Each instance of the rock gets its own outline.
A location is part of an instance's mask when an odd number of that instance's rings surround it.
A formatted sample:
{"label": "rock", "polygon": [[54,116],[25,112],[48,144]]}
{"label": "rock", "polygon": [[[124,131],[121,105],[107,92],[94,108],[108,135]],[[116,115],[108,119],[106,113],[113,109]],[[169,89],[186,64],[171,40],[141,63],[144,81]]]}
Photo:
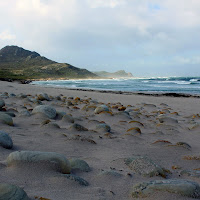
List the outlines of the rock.
{"label": "rock", "polygon": [[45,100],[50,101],[50,99],[48,95],[49,94],[43,93],[39,93],[41,94],[37,95],[37,100],[44,101]]}
{"label": "rock", "polygon": [[131,118],[128,112],[124,111],[120,111],[120,112],[114,114],[115,117],[119,117],[121,119],[126,120],[130,120]]}
{"label": "rock", "polygon": [[15,97],[17,96],[13,93],[12,93],[8,96],[11,97]]}
{"label": "rock", "polygon": [[59,120],[63,118],[64,115],[66,115],[66,112],[60,111],[62,112],[58,111],[57,111],[56,115],[56,119],[60,119]]}
{"label": "rock", "polygon": [[90,185],[89,184],[87,181],[82,178],[72,174],[68,174],[64,176],[66,177],[66,178],[77,182],[81,185],[86,186]]}
{"label": "rock", "polygon": [[166,177],[166,175],[164,171],[160,166],[156,164],[151,160],[145,157],[139,156],[134,156],[136,157],[128,158],[124,160],[126,165],[129,166],[130,169],[134,171],[134,172],[143,176],[151,177],[161,175],[159,176]]}
{"label": "rock", "polygon": [[72,129],[79,131],[88,131],[88,129],[83,126],[79,124],[76,123],[74,124],[69,128]]}
{"label": "rock", "polygon": [[31,116],[30,112],[27,110],[22,110],[19,114],[20,116],[24,116],[27,117]]}
{"label": "rock", "polygon": [[92,170],[91,169],[87,163],[88,162],[83,161],[85,160],[77,159],[69,159],[70,164],[72,169],[76,169],[75,170],[77,169],[84,172],[88,172]]}
{"label": "rock", "polygon": [[53,122],[49,122],[51,123],[46,123],[48,124],[44,125],[45,129],[47,127],[53,129],[60,129],[60,127],[57,123]]}
{"label": "rock", "polygon": [[13,147],[13,143],[11,138],[6,132],[2,131],[0,131],[0,145],[5,148],[10,149]]}
{"label": "rock", "polygon": [[62,117],[62,121],[72,123],[74,123],[74,118],[70,115],[67,114]]}
{"label": "rock", "polygon": [[140,135],[142,133],[139,127],[133,127],[131,128],[126,131],[128,133],[126,134]]}
{"label": "rock", "polygon": [[176,146],[180,146],[185,148],[189,150],[191,150],[192,147],[187,143],[183,142],[178,142],[177,141]]}
{"label": "rock", "polygon": [[1,113],[6,114],[12,117],[16,117],[15,113],[11,112],[0,112],[1,115]]}
{"label": "rock", "polygon": [[178,120],[170,117],[169,117],[162,116],[158,117],[159,122],[162,123],[170,123],[175,124],[173,123],[178,123]]}
{"label": "rock", "polygon": [[17,97],[22,98],[27,98],[27,95],[26,95],[22,93],[21,92],[18,96],[17,94]]}
{"label": "rock", "polygon": [[200,178],[200,170],[184,170],[180,172],[181,175],[185,175],[193,177]]}
{"label": "rock", "polygon": [[4,113],[0,112],[0,122],[4,123],[2,124],[6,124],[10,126],[11,126],[15,125],[13,123],[12,117]]}
{"label": "rock", "polygon": [[19,163],[32,162],[38,163],[44,161],[52,163],[56,163],[58,164],[60,168],[62,173],[67,174],[69,174],[71,171],[70,163],[69,162],[65,157],[64,155],[53,152],[48,152],[30,151],[16,151],[8,155],[6,162],[7,161],[7,166],[11,166]]}
{"label": "rock", "polygon": [[184,180],[173,179],[171,180],[157,180],[146,182],[140,183],[134,186],[131,192],[131,196],[134,198],[139,198],[150,197],[148,196],[158,191],[165,192],[173,193],[178,194],[189,197],[198,198],[200,197],[200,186],[195,182]]}
{"label": "rock", "polygon": [[68,105],[66,106],[72,106],[75,105],[71,102],[73,101],[67,100],[66,104]]}
{"label": "rock", "polygon": [[0,99],[0,109],[5,106],[5,104],[4,100]]}
{"label": "rock", "polygon": [[102,132],[110,132],[111,131],[111,127],[105,123],[101,123],[97,125],[96,126],[96,130]]}
{"label": "rock", "polygon": [[25,191],[19,187],[18,186],[4,183],[1,183],[0,186],[0,200],[29,200],[29,199]]}
{"label": "rock", "polygon": [[97,107],[94,111],[95,114],[98,114],[102,112],[103,111],[109,111],[109,110],[108,106],[104,105],[101,105]]}
{"label": "rock", "polygon": [[95,105],[85,105],[81,110],[89,112],[87,111],[93,111],[98,107]]}
{"label": "rock", "polygon": [[40,106],[36,106],[33,110],[32,113],[41,113],[47,116],[48,118],[53,119],[56,117],[56,109],[50,106],[46,105],[38,105]]}

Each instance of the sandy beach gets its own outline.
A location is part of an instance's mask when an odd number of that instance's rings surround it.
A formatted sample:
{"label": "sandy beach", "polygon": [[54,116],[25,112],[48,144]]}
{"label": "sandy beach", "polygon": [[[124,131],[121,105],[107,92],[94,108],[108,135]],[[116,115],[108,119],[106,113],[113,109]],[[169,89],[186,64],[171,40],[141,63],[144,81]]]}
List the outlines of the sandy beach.
{"label": "sandy beach", "polygon": [[96,91],[87,91],[71,90],[60,88],[43,87],[27,84],[20,84],[13,82],[0,81],[0,132],[6,133],[11,138],[13,145],[7,146],[0,133],[0,170],[1,174],[0,182],[18,186],[25,191],[29,199],[54,200],[100,200],[157,199],[161,200],[176,199],[200,199],[200,148],[199,144],[200,138],[200,99],[191,97],[146,96],[134,94],[126,94],[104,93]]}

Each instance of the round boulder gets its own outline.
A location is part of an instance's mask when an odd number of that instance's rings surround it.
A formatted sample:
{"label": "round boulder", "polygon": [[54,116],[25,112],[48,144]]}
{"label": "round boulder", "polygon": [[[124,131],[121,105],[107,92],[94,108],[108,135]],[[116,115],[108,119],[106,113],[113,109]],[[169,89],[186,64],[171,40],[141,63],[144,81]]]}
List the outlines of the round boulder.
{"label": "round boulder", "polygon": [[5,148],[10,149],[13,147],[13,143],[11,138],[6,132],[2,131],[0,131],[0,145]]}
{"label": "round boulder", "polygon": [[5,113],[1,113],[0,111],[0,122],[3,122],[1,123],[6,124],[10,126],[13,126],[13,121],[11,116]]}
{"label": "round boulder", "polygon": [[0,103],[0,108],[4,107],[5,105],[4,99],[3,101],[1,98]]}
{"label": "round boulder", "polygon": [[195,182],[190,181],[186,180],[170,179],[172,180],[157,180],[146,182],[140,183],[134,186],[131,192],[132,197],[135,198],[143,198],[148,197],[152,194],[159,191],[163,192],[167,191],[165,192],[173,193],[189,197],[198,198],[199,200],[200,194],[200,186]]}
{"label": "round boulder", "polygon": [[109,111],[109,110],[108,106],[104,105],[101,105],[97,107],[94,111],[95,114],[98,114],[104,111]]}
{"label": "round boulder", "polygon": [[79,171],[87,172],[91,171],[91,170],[88,164],[84,160],[78,159],[69,159],[70,164],[72,169],[81,170]]}
{"label": "round boulder", "polygon": [[48,95],[49,94],[43,93],[39,93],[41,94],[37,95],[37,100],[44,101],[42,100],[46,100],[49,101],[50,99]]}
{"label": "round boulder", "polygon": [[33,110],[32,112],[33,114],[37,113],[41,113],[47,116],[48,118],[53,119],[56,117],[56,109],[50,106],[46,105],[38,105],[40,106],[36,106]]}
{"label": "round boulder", "polygon": [[7,165],[10,166],[21,163],[31,162],[35,163],[44,162],[54,163],[58,164],[59,167],[62,173],[67,174],[69,174],[71,171],[70,163],[69,162],[64,155],[57,153],[53,152],[49,152],[31,151],[18,151],[11,153],[7,158]]}
{"label": "round boulder", "polygon": [[18,186],[9,184],[1,183],[0,186],[0,200],[29,200],[29,199],[25,191],[19,187]]}

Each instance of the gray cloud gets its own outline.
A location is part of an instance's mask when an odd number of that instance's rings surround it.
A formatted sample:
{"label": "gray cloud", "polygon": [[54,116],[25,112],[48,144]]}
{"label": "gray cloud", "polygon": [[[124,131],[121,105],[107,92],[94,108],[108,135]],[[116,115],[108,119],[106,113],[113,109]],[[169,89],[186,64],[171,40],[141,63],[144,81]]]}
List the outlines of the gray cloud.
{"label": "gray cloud", "polygon": [[[0,26],[0,47],[10,44],[15,44],[31,50],[36,51],[49,58],[61,62],[67,62],[79,67],[86,68],[90,70],[106,70],[113,71],[123,69],[130,71],[137,76],[153,76],[191,74],[199,75],[200,39],[199,41],[200,23],[200,2],[196,0],[179,0],[175,1],[169,0],[162,1],[156,0],[147,1],[147,0],[134,1],[130,0],[9,0],[11,1],[0,2],[0,11],[2,16]],[[193,73],[191,70],[192,65]]]}

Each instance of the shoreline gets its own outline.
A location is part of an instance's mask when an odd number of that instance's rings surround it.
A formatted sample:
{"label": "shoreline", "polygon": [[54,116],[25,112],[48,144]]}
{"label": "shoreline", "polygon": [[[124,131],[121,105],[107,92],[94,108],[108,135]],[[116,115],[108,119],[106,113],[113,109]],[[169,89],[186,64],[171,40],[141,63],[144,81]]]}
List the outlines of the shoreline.
{"label": "shoreline", "polygon": [[58,86],[60,87],[47,86],[45,85],[29,84],[32,85],[47,88],[54,88],[70,90],[77,91],[95,92],[100,93],[120,94],[127,95],[137,95],[150,96],[159,97],[163,96],[172,97],[177,97],[194,98],[200,98],[200,93],[199,95],[197,94],[182,93],[170,92],[142,92],[138,91],[134,92],[126,91],[118,91],[112,90],[90,89],[78,88],[62,87]]}

